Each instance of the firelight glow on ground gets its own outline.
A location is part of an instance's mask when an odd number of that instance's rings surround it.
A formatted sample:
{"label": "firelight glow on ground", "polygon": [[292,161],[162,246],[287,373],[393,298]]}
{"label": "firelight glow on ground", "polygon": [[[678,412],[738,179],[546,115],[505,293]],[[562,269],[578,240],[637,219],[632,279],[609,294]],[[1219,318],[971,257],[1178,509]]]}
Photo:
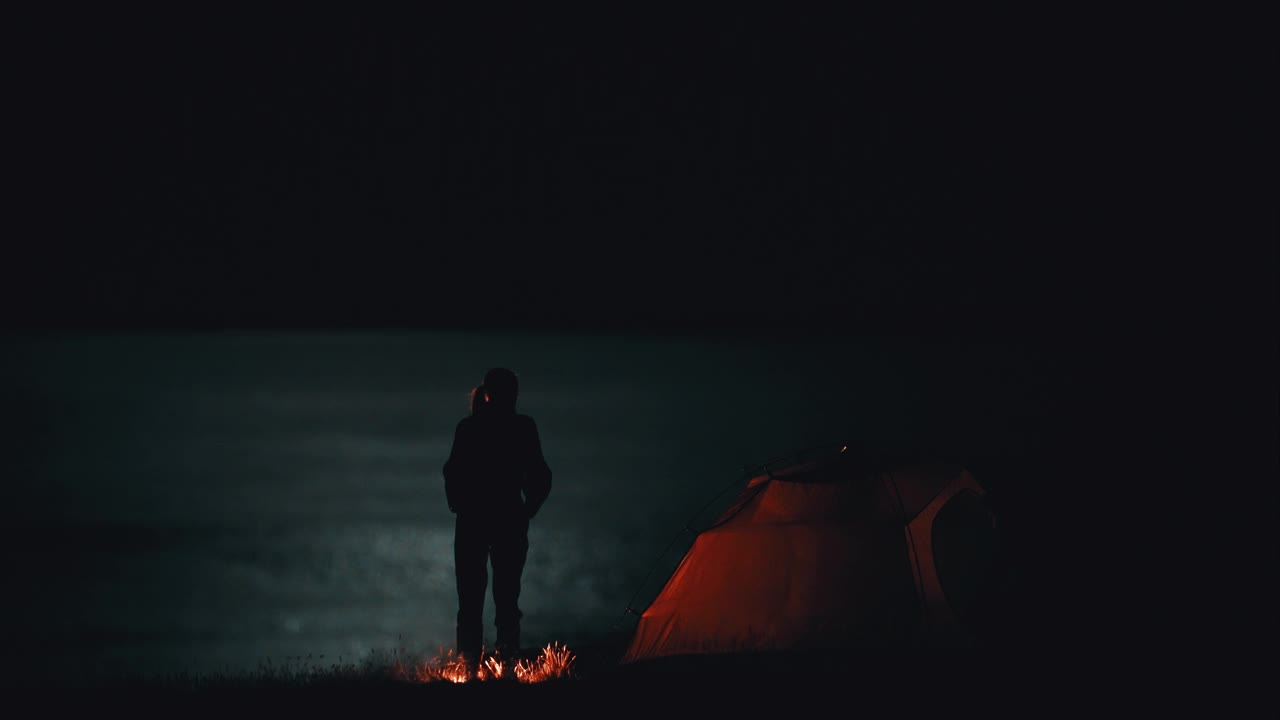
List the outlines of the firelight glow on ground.
{"label": "firelight glow on ground", "polygon": [[403,679],[419,683],[440,682],[464,683],[472,681],[482,682],[487,681],[514,680],[523,683],[536,683],[554,679],[572,677],[575,657],[567,648],[557,643],[549,643],[533,660],[523,659],[513,662],[505,662],[494,656],[483,656],[473,672],[463,658],[450,651],[436,658],[421,663],[397,667],[397,675]]}

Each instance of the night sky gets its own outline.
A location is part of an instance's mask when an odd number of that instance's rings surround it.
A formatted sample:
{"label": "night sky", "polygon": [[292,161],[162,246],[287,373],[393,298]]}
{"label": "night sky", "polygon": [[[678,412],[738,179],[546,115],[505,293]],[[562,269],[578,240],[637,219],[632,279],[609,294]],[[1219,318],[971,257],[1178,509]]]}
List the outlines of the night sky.
{"label": "night sky", "polygon": [[[1044,469],[1022,507],[1044,507],[1054,482],[1087,476],[1097,492],[1071,504],[1062,528],[1102,505],[1102,515],[1211,493],[1266,510],[1270,483],[1258,495],[1221,477],[1268,477],[1275,464],[1275,215],[1272,140],[1255,131],[1271,126],[1275,51],[1238,31],[1261,24],[1167,8],[1157,15],[985,11],[656,13],[514,10],[393,16],[311,8],[236,14],[82,8],[14,22],[6,106],[11,217],[0,268],[0,318],[12,335],[223,330],[598,331],[645,335],[899,337],[1023,344],[1042,364],[1054,411],[1035,450]],[[1069,543],[1039,528],[1024,539],[1068,556],[1101,540]],[[1121,567],[1103,583],[1076,585],[1072,595],[1094,603],[1131,572]],[[1151,575],[1204,590],[1170,560]],[[1181,529],[1142,546],[1186,550]],[[1234,566],[1182,551],[1222,579]]]}
{"label": "night sky", "polygon": [[[1167,241],[1170,229],[1229,231],[1259,217],[1226,217],[1192,186],[1235,182],[1222,163],[1258,164],[1234,152],[1262,106],[1244,74],[1211,74],[1206,68],[1262,62],[1247,43],[1222,56],[1210,23],[1200,44],[1175,41],[1171,29],[1193,18],[1168,16],[1165,36],[1153,20],[953,11],[945,13],[560,14],[528,11],[394,17],[314,10],[244,15],[88,11],[34,20],[21,41],[15,79],[20,213],[34,220],[9,248],[6,319],[20,327],[388,327],[835,328],[837,332],[1043,334],[1119,325],[1116,311],[1165,323],[1177,314],[1152,304],[1146,289],[1195,293],[1226,280],[1194,248]],[[1197,278],[1133,277],[1159,268],[1199,271]],[[1206,144],[1188,142],[1188,132],[1217,132]],[[1231,198],[1241,209],[1258,195]]]}

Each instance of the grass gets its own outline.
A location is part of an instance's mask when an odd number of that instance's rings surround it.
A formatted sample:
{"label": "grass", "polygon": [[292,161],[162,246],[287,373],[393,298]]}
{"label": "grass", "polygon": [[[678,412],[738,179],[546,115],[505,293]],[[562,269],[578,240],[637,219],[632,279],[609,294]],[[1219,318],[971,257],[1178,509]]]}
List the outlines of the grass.
{"label": "grass", "polygon": [[431,657],[412,653],[403,648],[386,651],[373,651],[359,662],[342,660],[326,663],[324,656],[284,657],[278,661],[268,657],[253,670],[194,673],[186,671],[157,675],[127,675],[111,678],[85,678],[80,682],[70,677],[63,678],[70,686],[97,689],[147,690],[207,693],[219,691],[304,689],[308,688],[353,689],[448,683],[455,684],[508,682],[530,684],[577,678],[577,655],[559,643],[550,643],[545,647],[505,661],[489,654],[482,655],[477,667],[471,668],[450,650]]}
{"label": "grass", "polygon": [[[403,648],[371,653],[360,660],[331,662],[311,656],[266,659],[253,671],[137,677],[80,691],[54,686],[26,687],[38,707],[85,712],[124,711],[134,716],[188,717],[208,710],[227,720],[241,720],[240,715],[364,717],[376,713],[554,714],[564,716],[711,714],[809,712],[936,717],[938,711],[1017,716],[1036,715],[1046,707],[1069,706],[1093,696],[1110,682],[1095,664],[1041,653],[1028,654],[1010,646],[991,652],[889,654],[838,652],[682,657],[629,665],[618,664],[621,648],[606,644],[570,649],[554,643],[506,663],[501,673],[488,664],[478,677],[461,684],[451,675],[459,660],[447,651],[431,657],[406,652]],[[522,682],[521,677],[537,666],[545,673],[540,682]]]}
{"label": "grass", "polygon": [[[553,643],[505,666],[509,671],[491,673],[461,684],[451,680],[448,669],[458,661],[450,652],[427,658],[397,650],[371,653],[360,661],[330,662],[312,656],[264,660],[255,671],[233,673],[179,674],[146,678],[76,692],[49,687],[27,689],[41,709],[93,713],[124,711],[133,716],[188,717],[206,712],[227,720],[242,720],[243,715],[363,717],[380,713],[552,714],[561,717],[702,715],[808,713],[937,717],[938,713],[1020,717],[1040,715],[1046,708],[1076,707],[1099,696],[1101,688],[1119,688],[1095,667],[1075,661],[1045,664],[1042,657],[971,654],[877,655],[844,653],[791,653],[771,655],[695,656],[629,665],[618,665],[614,647],[583,647],[583,656]],[[522,682],[513,669],[522,663],[526,669],[540,665],[547,672],[540,682]]]}
{"label": "grass", "polygon": [[60,676],[37,679],[31,674],[10,677],[4,694],[11,704],[26,702],[45,711],[62,710],[65,715],[124,711],[131,716],[186,717],[208,711],[228,720],[241,720],[240,714],[318,717],[332,714],[346,718],[364,716],[372,711],[399,712],[474,708],[477,704],[490,709],[528,710],[540,707],[571,707],[574,703],[550,699],[586,682],[576,669],[577,656],[566,647],[554,643],[503,663],[492,657],[483,657],[478,672],[464,683],[456,673],[463,663],[450,652],[427,658],[401,649],[373,652],[358,661],[326,662],[322,656],[266,658],[255,669],[235,672],[177,672],[170,674],[108,677],[79,677],[69,665]]}

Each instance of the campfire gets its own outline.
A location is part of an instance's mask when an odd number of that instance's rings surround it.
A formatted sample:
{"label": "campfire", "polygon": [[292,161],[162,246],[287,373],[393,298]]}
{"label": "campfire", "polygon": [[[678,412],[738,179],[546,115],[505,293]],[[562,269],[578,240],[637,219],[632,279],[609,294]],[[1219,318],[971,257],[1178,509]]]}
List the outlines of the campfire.
{"label": "campfire", "polygon": [[455,683],[513,680],[522,683],[536,683],[559,678],[571,677],[573,673],[573,664],[576,658],[567,648],[557,643],[549,643],[534,659],[522,659],[512,662],[490,655],[483,655],[473,671],[468,666],[465,660],[451,650],[438,657],[418,664],[406,669],[403,674],[409,681],[423,683],[444,681]]}

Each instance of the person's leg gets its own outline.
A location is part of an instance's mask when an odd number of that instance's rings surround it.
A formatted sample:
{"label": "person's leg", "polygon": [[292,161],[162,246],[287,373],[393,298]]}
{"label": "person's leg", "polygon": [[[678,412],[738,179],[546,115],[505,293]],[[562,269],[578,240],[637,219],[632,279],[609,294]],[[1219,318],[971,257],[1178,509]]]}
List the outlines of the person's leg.
{"label": "person's leg", "polygon": [[457,616],[457,653],[473,663],[478,663],[483,644],[483,613],[484,597],[488,582],[488,549],[483,526],[472,519],[458,516],[455,525],[454,551],[456,580],[459,608]]}
{"label": "person's leg", "polygon": [[491,554],[494,574],[493,593],[495,608],[495,623],[497,632],[496,649],[499,654],[510,656],[520,650],[520,622],[523,615],[518,604],[522,572],[526,562],[528,549],[528,521],[521,519],[507,526],[495,538]]}

